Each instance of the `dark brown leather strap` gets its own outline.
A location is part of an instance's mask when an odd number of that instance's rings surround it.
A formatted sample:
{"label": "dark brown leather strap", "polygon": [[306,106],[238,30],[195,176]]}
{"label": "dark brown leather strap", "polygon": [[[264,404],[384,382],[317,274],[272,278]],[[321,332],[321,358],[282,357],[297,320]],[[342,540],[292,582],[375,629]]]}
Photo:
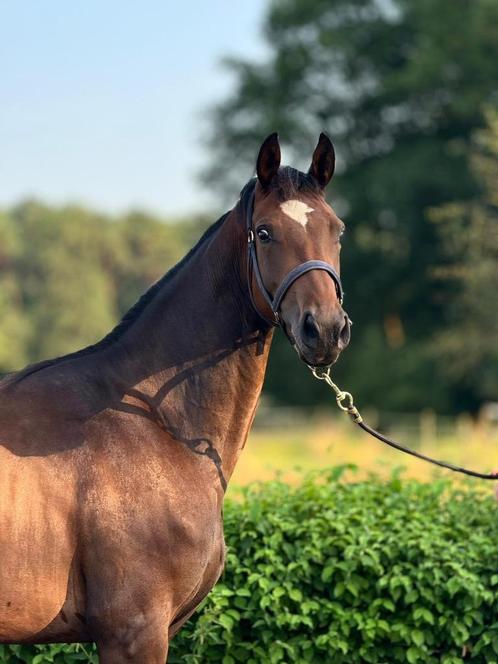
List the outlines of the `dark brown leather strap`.
{"label": "dark brown leather strap", "polygon": [[272,311],[278,312],[282,300],[290,286],[301,276],[310,271],[315,270],[322,270],[327,272],[332,278],[335,283],[337,297],[342,305],[343,295],[341,281],[335,269],[327,262],[320,260],[310,260],[298,265],[287,273],[283,280],[276,290],[272,303]]}
{"label": "dark brown leather strap", "polygon": [[435,459],[425,455],[410,448],[406,447],[382,434],[377,431],[362,421],[356,422],[360,428],[375,438],[393,448],[437,466],[473,477],[485,480],[498,480],[498,472],[488,473],[483,473],[455,465],[445,461]]}

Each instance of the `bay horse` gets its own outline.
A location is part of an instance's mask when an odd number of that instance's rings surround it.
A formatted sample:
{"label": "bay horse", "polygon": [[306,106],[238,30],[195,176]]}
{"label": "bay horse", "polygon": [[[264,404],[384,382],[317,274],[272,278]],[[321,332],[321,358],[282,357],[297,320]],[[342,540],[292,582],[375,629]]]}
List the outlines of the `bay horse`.
{"label": "bay horse", "polygon": [[276,133],[264,140],[257,159],[257,176],[245,186],[235,207],[218,220],[184,259],[154,285],[103,340],[78,352],[30,366],[0,382],[0,643],[96,642],[101,664],[165,663],[170,640],[218,580],[224,564],[222,505],[226,487],[247,437],[262,387],[274,325],[280,324],[303,360],[311,366],[331,365],[350,340],[349,320],[343,309],[339,269],[340,238],[344,225],[324,199],[324,189],[333,175],[335,160],[331,139],[321,134],[308,174],[280,165],[280,147]]}

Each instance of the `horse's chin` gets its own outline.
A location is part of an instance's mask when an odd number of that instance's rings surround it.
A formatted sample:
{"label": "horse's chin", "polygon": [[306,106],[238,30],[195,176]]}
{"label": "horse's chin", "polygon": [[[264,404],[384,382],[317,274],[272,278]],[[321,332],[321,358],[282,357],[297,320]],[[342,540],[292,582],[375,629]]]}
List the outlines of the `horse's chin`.
{"label": "horse's chin", "polygon": [[326,351],[326,353],[318,354],[304,347],[294,340],[292,344],[299,357],[304,363],[313,368],[326,368],[336,363],[341,353],[339,349],[334,347]]}

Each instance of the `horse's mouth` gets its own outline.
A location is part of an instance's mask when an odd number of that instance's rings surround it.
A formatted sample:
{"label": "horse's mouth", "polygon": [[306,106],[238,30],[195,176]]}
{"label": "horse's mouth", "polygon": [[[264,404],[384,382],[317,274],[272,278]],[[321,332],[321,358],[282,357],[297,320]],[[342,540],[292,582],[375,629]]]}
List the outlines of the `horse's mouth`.
{"label": "horse's mouth", "polygon": [[336,363],[341,353],[341,349],[335,345],[328,349],[326,353],[318,356],[314,351],[302,347],[290,330],[283,323],[282,328],[291,345],[297,353],[301,361],[313,368],[326,368]]}
{"label": "horse's mouth", "polygon": [[350,339],[351,320],[342,308],[339,313],[321,320],[315,313],[308,312],[281,316],[281,326],[289,341],[296,351],[302,361],[312,368],[321,368],[333,365],[338,359],[342,351],[348,346]]}
{"label": "horse's mouth", "polygon": [[310,351],[301,349],[298,345],[294,345],[299,357],[304,363],[313,368],[326,368],[336,363],[341,353],[341,349],[335,348],[323,355],[318,355]]}

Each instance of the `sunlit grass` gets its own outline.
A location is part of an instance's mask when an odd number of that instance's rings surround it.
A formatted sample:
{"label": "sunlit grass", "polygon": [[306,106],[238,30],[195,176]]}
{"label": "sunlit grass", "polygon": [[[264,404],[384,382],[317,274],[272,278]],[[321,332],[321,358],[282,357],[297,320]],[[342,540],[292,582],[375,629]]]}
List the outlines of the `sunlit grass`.
{"label": "sunlit grass", "polygon": [[[427,481],[439,475],[459,477],[447,471],[441,471],[433,466],[385,446],[359,429],[346,418],[322,418],[309,419],[289,427],[256,426],[251,433],[231,481],[235,485],[242,485],[255,480],[271,479],[278,475],[284,480],[291,483],[297,482],[304,471],[333,465],[350,463],[359,467],[354,476],[355,480],[366,478],[373,473],[381,477],[389,477],[396,468],[403,467],[403,476]],[[420,420],[415,420],[417,427],[393,427],[389,432],[406,444],[433,457],[485,472],[498,469],[498,431],[488,426],[473,424],[467,417],[450,421],[446,420],[444,427],[439,426],[436,420],[422,416]]]}

